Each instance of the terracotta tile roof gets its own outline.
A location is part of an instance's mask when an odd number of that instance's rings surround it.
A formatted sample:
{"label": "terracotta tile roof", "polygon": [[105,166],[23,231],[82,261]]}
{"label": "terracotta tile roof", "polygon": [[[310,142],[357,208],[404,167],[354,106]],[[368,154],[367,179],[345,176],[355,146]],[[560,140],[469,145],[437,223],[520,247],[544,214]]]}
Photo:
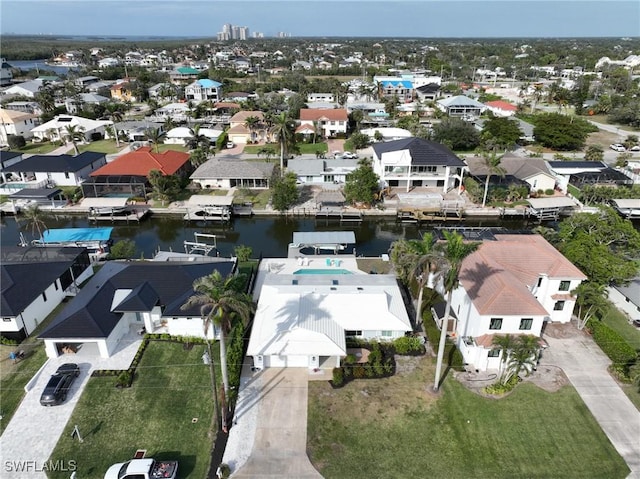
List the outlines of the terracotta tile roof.
{"label": "terracotta tile roof", "polygon": [[303,124],[303,125],[298,126],[295,131],[295,133],[304,133],[306,132],[313,133],[314,130],[313,127],[307,124]]}
{"label": "terracotta tile roof", "polygon": [[265,119],[262,111],[240,111],[233,115],[229,122],[234,123],[239,123],[237,122],[244,123],[248,117],[256,117],[261,120]]}
{"label": "terracotta tile roof", "polygon": [[479,346],[481,346],[485,348],[491,348],[493,344],[493,339],[495,335],[493,334],[485,334],[474,338],[475,343]]}
{"label": "terracotta tile roof", "polygon": [[508,111],[516,111],[517,107],[514,105],[510,103],[500,100],[496,100],[494,101],[490,101],[485,103],[486,106],[503,110]]}
{"label": "terracotta tile roof", "polygon": [[117,158],[113,161],[93,172],[90,176],[111,175],[122,175],[147,176],[151,170],[159,170],[165,175],[170,175],[175,173],[189,160],[190,154],[172,150],[168,150],[162,153],[156,153],[152,151],[151,147],[143,147],[137,150],[127,153]]}
{"label": "terracotta tile roof", "polygon": [[300,121],[315,121],[323,119],[331,121],[348,121],[348,115],[346,109],[300,109]]}
{"label": "terracotta tile roof", "polygon": [[228,130],[227,129],[227,134],[249,134],[249,129],[243,125],[239,124],[232,127]]}
{"label": "terracotta tile roof", "polygon": [[239,109],[241,107],[240,104],[231,102],[219,102],[215,104],[215,108]]}
{"label": "terracotta tile roof", "polygon": [[535,285],[541,273],[547,274],[550,278],[563,279],[586,279],[585,275],[562,255],[540,235],[495,235],[496,241],[486,241],[472,254],[464,260],[460,273],[460,281],[480,315],[492,314],[509,315],[547,315],[546,311],[531,293],[528,287]]}

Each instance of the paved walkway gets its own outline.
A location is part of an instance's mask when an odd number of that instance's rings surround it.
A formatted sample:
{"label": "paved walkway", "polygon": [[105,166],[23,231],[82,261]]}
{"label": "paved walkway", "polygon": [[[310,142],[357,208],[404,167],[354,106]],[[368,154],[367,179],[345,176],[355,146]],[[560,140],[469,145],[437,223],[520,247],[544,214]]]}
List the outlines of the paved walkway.
{"label": "paved walkway", "polygon": [[[244,414],[255,414],[255,432],[250,456],[244,465],[238,460],[225,453],[225,461],[231,466],[241,467],[231,477],[236,478],[279,478],[318,479],[322,477],[311,464],[306,453],[307,436],[308,370],[304,368],[269,368],[254,375],[254,379],[248,383],[241,393],[241,407],[235,411],[237,424],[230,431],[229,443],[236,444],[240,439],[243,421],[250,423],[251,419]],[[244,445],[251,447],[250,435]]]}
{"label": "paved walkway", "polygon": [[[46,474],[42,471],[43,465],[47,462],[66,426],[92,372],[97,369],[128,369],[142,339],[134,332],[130,332],[121,342],[119,349],[111,358],[104,359],[97,356],[97,349],[90,346],[74,355],[64,355],[46,362],[32,386],[23,399],[0,439],[1,469],[0,476],[5,479],[46,478]],[[60,364],[74,362],[80,366],[80,375],[74,382],[65,402],[60,405],[52,407],[42,407],[39,402],[41,394],[50,377]],[[30,469],[19,472],[15,469],[21,464]],[[83,461],[81,457],[71,457],[67,460]]]}
{"label": "paved walkway", "polygon": [[608,372],[607,368],[611,362],[595,343],[590,336],[574,328],[569,337],[556,337],[551,330],[544,335],[550,347],[544,351],[543,362],[561,367],[613,445],[626,462],[631,470],[630,478],[640,478],[640,413],[634,406]]}

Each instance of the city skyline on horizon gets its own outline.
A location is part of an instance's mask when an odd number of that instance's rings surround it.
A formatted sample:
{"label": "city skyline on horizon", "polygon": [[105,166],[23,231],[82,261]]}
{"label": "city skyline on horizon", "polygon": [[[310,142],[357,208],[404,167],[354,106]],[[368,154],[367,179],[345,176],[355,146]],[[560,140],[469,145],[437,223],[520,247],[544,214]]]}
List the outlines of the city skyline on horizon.
{"label": "city skyline on horizon", "polygon": [[[640,37],[640,2],[629,0],[567,0],[555,2],[544,0],[456,0],[448,2],[433,0],[388,0],[384,2],[372,0],[352,0],[344,2],[307,0],[291,1],[238,1],[224,5],[193,0],[176,3],[163,0],[101,1],[3,0],[0,34],[78,36],[215,38],[225,24],[248,27],[250,31],[263,32],[265,37],[274,37],[283,31],[294,37],[446,38],[555,38]],[[307,21],[312,9],[312,21]],[[186,20],[183,24],[179,20],[180,16]]]}

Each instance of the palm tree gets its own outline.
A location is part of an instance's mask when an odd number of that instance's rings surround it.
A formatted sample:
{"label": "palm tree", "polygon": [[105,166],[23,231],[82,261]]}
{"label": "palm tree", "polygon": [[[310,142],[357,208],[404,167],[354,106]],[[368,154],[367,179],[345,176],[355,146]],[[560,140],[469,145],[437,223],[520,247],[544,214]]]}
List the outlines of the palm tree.
{"label": "palm tree", "polygon": [[174,128],[176,127],[176,123],[174,122],[173,118],[169,117],[167,117],[164,122],[163,126],[163,130],[166,132],[168,132]]}
{"label": "palm tree", "polygon": [[488,191],[489,183],[492,175],[494,174],[498,175],[503,178],[507,172],[501,165],[502,156],[497,155],[494,148],[491,154],[487,153],[483,154],[483,159],[484,165],[487,170],[487,175],[485,183],[482,207],[485,207]]}
{"label": "palm tree", "polygon": [[529,376],[536,366],[537,354],[537,339],[535,336],[527,335],[518,337],[518,341],[515,347],[512,351],[509,358],[507,368],[507,373],[504,380],[505,383],[509,381],[513,376],[518,376],[523,371],[525,371],[525,375]]}
{"label": "palm tree", "polygon": [[105,112],[109,119],[113,122],[115,135],[116,145],[119,149],[120,144],[119,143],[119,137],[118,133],[117,128],[115,124],[123,120],[123,114],[121,110],[121,106],[115,103],[108,103],[105,108]]}
{"label": "palm tree", "polygon": [[[571,293],[577,296],[576,303],[578,306],[578,329],[583,330],[590,318],[598,315],[602,315],[608,307],[609,303],[607,300],[608,292],[606,285],[596,283],[589,281],[582,283],[575,289]],[[585,310],[583,316],[583,309]]]}
{"label": "palm tree", "polygon": [[37,204],[31,207],[24,210],[23,215],[24,219],[27,221],[27,225],[31,228],[32,235],[34,235],[37,230],[39,237],[42,241],[43,231],[47,231],[47,227],[43,219],[42,212]]}
{"label": "palm tree", "polygon": [[72,144],[74,149],[75,155],[79,155],[79,149],[78,151],[77,143],[85,140],[84,127],[76,125],[68,125],[64,128],[66,137]]}
{"label": "palm tree", "polygon": [[531,103],[531,114],[535,113],[536,108],[543,95],[543,90],[544,86],[540,83],[535,83],[533,89],[533,100]]}
{"label": "palm tree", "polygon": [[500,378],[501,382],[503,379],[504,367],[508,360],[509,356],[511,352],[516,346],[517,342],[515,337],[509,334],[504,335],[495,335],[493,338],[492,344],[501,350]]}
{"label": "palm tree", "polygon": [[186,144],[189,149],[193,150],[200,147],[208,151],[210,144],[209,138],[204,135],[200,133],[201,124],[196,124],[191,128],[189,130],[192,136],[187,140]]}
{"label": "palm tree", "polygon": [[443,286],[443,290],[446,295],[446,305],[441,327],[441,333],[438,352],[435,377],[433,389],[436,393],[439,388],[448,324],[448,318],[451,310],[452,292],[458,287],[459,281],[459,273],[463,260],[470,254],[478,248],[479,243],[465,243],[462,235],[456,232],[443,231],[446,242],[442,248],[443,258],[446,263],[445,269],[442,275]]}
{"label": "palm tree", "polygon": [[[196,294],[190,297],[181,309],[187,309],[194,306],[200,306],[200,312],[203,317],[205,335],[209,341],[208,331],[213,323],[219,331],[220,345],[220,360],[224,390],[223,399],[228,396],[229,386],[226,352],[226,343],[225,336],[231,329],[237,317],[247,325],[254,311],[254,306],[250,296],[242,292],[245,282],[244,275],[222,277],[221,273],[216,270],[210,275],[197,279],[193,284],[193,288]],[[222,428],[226,431],[226,411],[222,412]]]}
{"label": "palm tree", "polygon": [[411,272],[413,277],[415,277],[418,285],[418,293],[415,322],[416,325],[420,324],[422,307],[423,295],[425,286],[433,287],[434,277],[443,259],[436,249],[433,235],[430,233],[425,233],[421,240],[412,240],[408,242],[409,255],[408,256],[411,263]]}
{"label": "palm tree", "polygon": [[274,123],[271,129],[271,133],[278,138],[280,146],[280,173],[282,177],[284,174],[284,157],[288,147],[292,141],[294,136],[294,131],[292,122],[287,116],[286,112],[283,112],[274,117]]}
{"label": "palm tree", "polygon": [[158,153],[158,145],[161,141],[164,136],[165,136],[165,132],[158,128],[150,128],[145,129],[145,134],[147,137],[154,145],[155,152]]}
{"label": "palm tree", "polygon": [[250,133],[251,141],[255,140],[254,139],[255,129],[256,131],[257,126],[260,122],[260,119],[256,116],[250,116],[246,118],[244,125],[249,131]]}

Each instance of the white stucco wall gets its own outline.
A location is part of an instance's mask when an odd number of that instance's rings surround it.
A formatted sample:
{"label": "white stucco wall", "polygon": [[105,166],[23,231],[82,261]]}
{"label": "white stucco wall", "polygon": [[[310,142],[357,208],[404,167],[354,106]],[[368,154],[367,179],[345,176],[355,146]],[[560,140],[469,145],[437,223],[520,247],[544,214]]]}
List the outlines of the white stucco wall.
{"label": "white stucco wall", "polygon": [[55,280],[55,286],[53,282],[44,292],[47,299],[45,302],[41,293],[30,305],[29,304],[18,317],[8,321],[3,320],[0,324],[0,332],[16,332],[20,330],[24,320],[25,331],[27,335],[31,334],[38,324],[42,322],[60,303],[65,296],[65,294],[61,287],[59,280]]}

